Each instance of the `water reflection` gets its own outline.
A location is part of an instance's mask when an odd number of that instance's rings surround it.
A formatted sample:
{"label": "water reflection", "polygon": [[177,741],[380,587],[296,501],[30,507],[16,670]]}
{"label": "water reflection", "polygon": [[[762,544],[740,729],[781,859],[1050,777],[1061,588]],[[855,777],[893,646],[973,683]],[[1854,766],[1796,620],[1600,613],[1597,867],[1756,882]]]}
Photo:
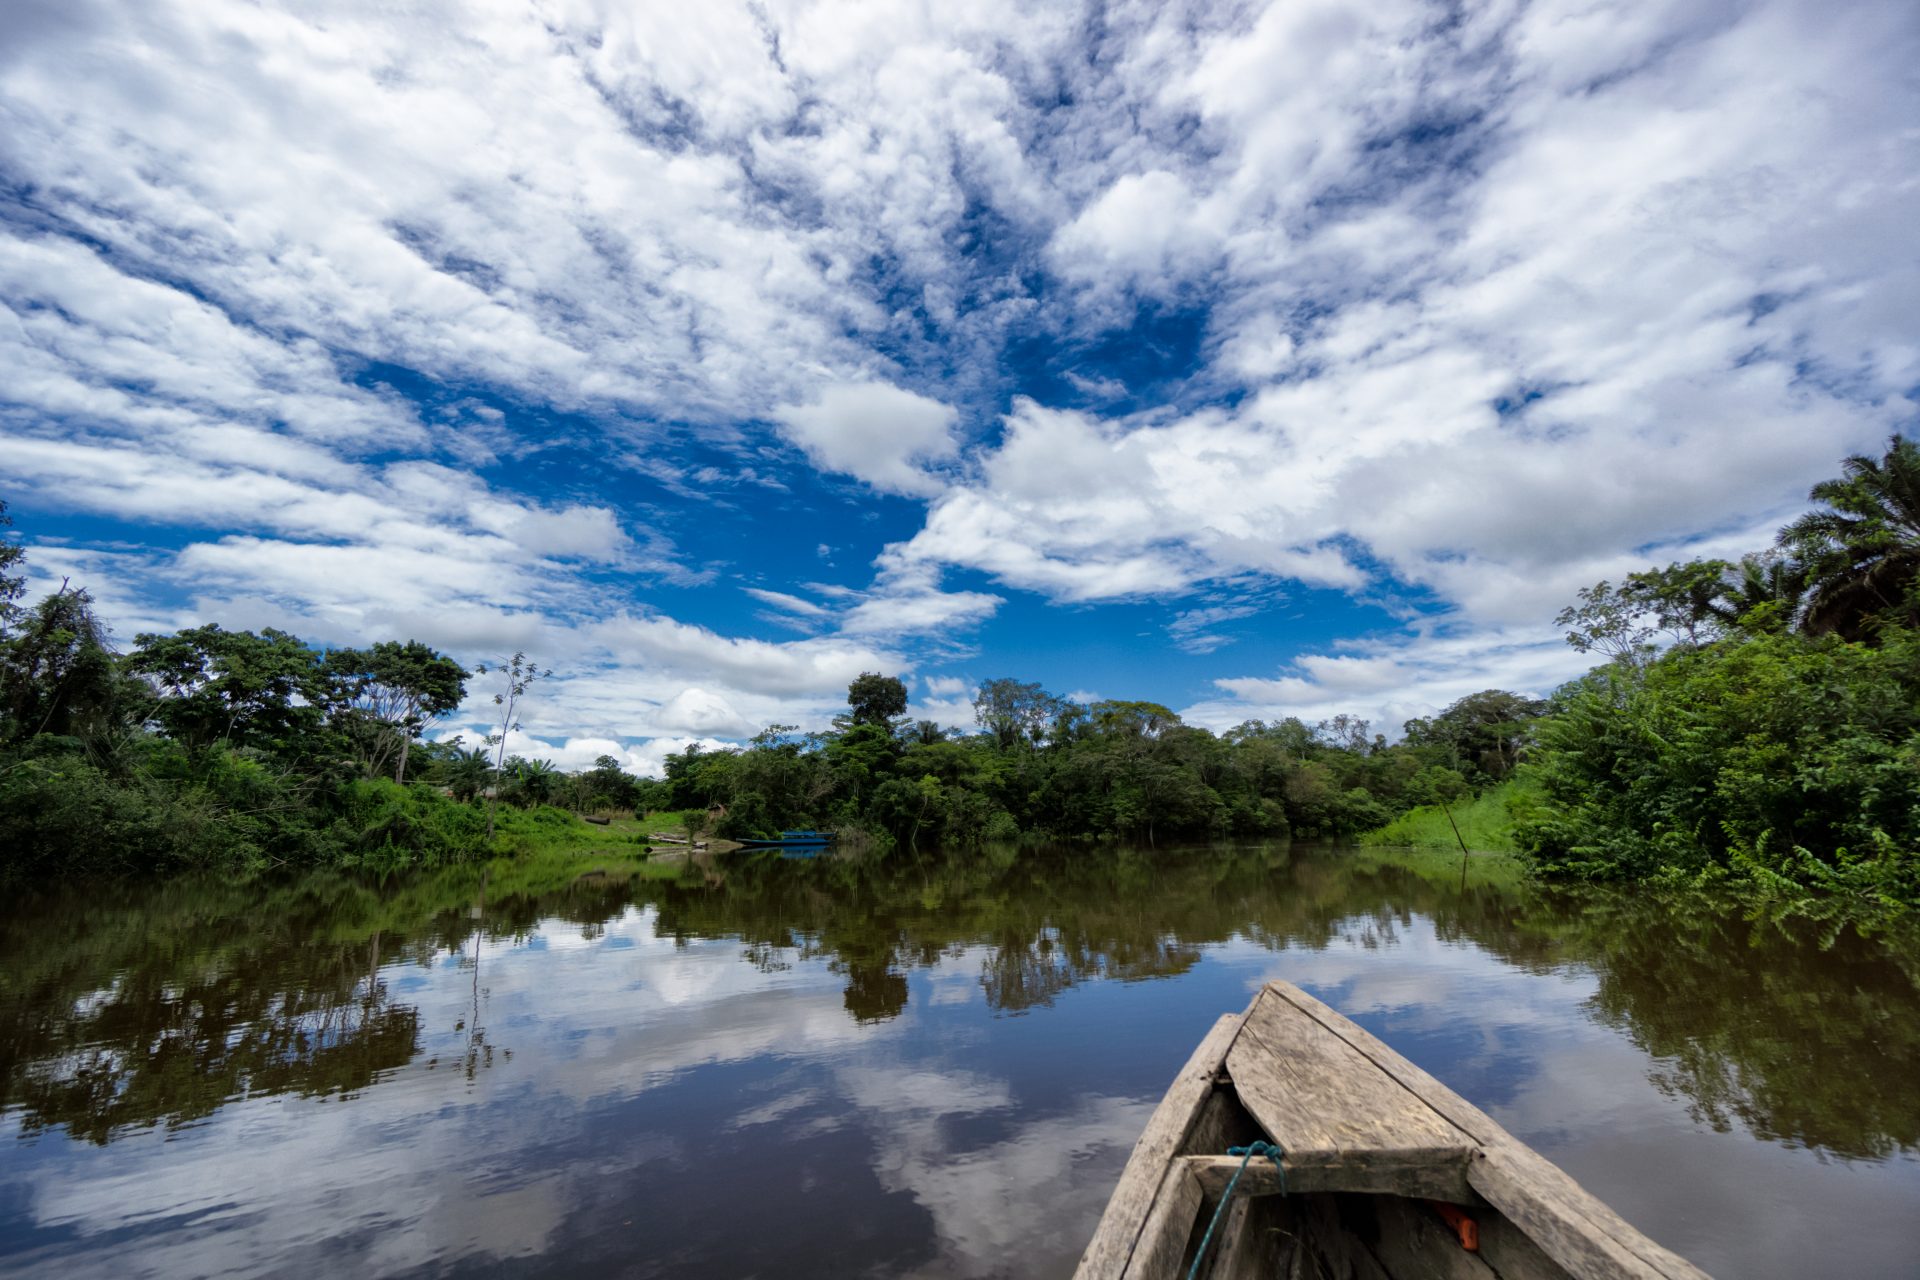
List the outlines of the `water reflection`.
{"label": "water reflection", "polygon": [[[1159,1090],[1207,1024],[1274,972],[1315,988],[1544,1148],[1666,1241],[1726,1270],[1760,1275],[1796,1259],[1760,1228],[1809,1212],[1853,1217],[1859,1274],[1904,1255],[1913,1217],[1886,1210],[1920,1195],[1920,946],[1755,919],[1702,901],[1542,893],[1484,866],[1462,887],[1452,861],[1268,848],[795,861],[768,856],[679,864],[496,864],[376,887],[329,875],[270,887],[218,881],[17,902],[0,943],[0,1101],[16,1137],[0,1149],[0,1248],[27,1270],[179,1273],[327,1267],[369,1271],[638,1267],[642,1274],[1065,1274]],[[1818,1162],[1836,1157],[1866,1172],[1844,1187]],[[755,1205],[755,1230],[734,1230],[734,1204]]]}

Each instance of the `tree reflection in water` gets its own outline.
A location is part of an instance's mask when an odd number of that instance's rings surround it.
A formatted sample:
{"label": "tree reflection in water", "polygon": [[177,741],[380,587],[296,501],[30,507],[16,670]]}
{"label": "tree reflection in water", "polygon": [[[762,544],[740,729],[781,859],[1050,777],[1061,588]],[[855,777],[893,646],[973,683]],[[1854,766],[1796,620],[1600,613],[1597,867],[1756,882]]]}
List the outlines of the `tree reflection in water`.
{"label": "tree reflection in water", "polygon": [[999,851],[797,861],[741,856],[697,868],[610,862],[583,876],[577,863],[500,863],[376,886],[333,875],[274,885],[196,882],[22,899],[13,906],[0,947],[0,1099],[30,1133],[53,1127],[100,1144],[133,1128],[186,1125],[245,1095],[343,1095],[370,1088],[420,1054],[419,1013],[390,989],[397,965],[428,965],[451,955],[472,974],[462,1073],[472,1081],[496,1059],[485,1018],[484,949],[571,924],[592,939],[615,917],[650,908],[662,938],[737,942],[744,961],[767,974],[821,959],[844,977],[844,1010],[858,1023],[886,1022],[909,1007],[909,973],[948,956],[978,953],[980,985],[992,1010],[1012,1014],[1046,1005],[1086,981],[1143,981],[1192,970],[1210,947],[1237,936],[1270,948],[1385,945],[1417,917],[1429,918],[1443,940],[1467,943],[1529,972],[1585,968],[1597,978],[1592,1015],[1618,1028],[1653,1057],[1652,1076],[1706,1123],[1862,1159],[1920,1147],[1920,943],[1910,933],[1875,937],[1758,916],[1709,899],[1541,891],[1496,864],[1477,865],[1463,889],[1457,861],[1361,851],[1288,850],[1285,845],[1184,850]]}

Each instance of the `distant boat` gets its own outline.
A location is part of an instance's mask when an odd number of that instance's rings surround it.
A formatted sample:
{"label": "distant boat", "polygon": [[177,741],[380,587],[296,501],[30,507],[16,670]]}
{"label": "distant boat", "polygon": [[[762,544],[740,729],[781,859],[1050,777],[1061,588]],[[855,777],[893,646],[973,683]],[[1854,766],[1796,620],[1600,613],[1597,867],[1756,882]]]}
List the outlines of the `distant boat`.
{"label": "distant boat", "polygon": [[779,838],[744,838],[737,841],[742,847],[755,848],[806,848],[817,849],[833,841],[835,837],[833,833],[811,830],[791,830],[782,832]]}
{"label": "distant boat", "polygon": [[1270,982],[1244,1014],[1223,1017],[1184,1068],[1147,1124],[1078,1269],[1075,1280],[1177,1280],[1195,1273],[1219,1280],[1258,1276],[1521,1280],[1707,1280],[1697,1268],[1650,1240],[1476,1108],[1334,1010],[1288,983]]}

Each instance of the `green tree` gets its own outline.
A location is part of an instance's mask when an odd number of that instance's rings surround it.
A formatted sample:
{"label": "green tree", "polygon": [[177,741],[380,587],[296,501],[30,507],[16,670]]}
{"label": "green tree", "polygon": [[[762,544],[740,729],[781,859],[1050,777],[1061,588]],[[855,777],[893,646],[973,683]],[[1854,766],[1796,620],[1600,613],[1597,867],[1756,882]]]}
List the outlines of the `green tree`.
{"label": "green tree", "polygon": [[850,709],[848,719],[850,723],[890,727],[894,718],[905,714],[908,702],[907,689],[903,682],[895,677],[868,672],[857,676],[849,685],[847,699]]}
{"label": "green tree", "polygon": [[550,760],[518,760],[511,772],[515,791],[520,801],[529,808],[551,803],[559,791],[563,777]]}
{"label": "green tree", "polygon": [[1163,705],[1147,701],[1103,700],[1086,709],[1094,733],[1139,738],[1157,738],[1165,729],[1181,724],[1179,716]]}
{"label": "green tree", "polygon": [[96,734],[112,726],[124,697],[122,678],[86,591],[63,588],[28,610],[18,612],[15,626],[0,642],[0,734],[16,739],[41,734],[67,736]]}
{"label": "green tree", "polygon": [[1707,607],[1725,626],[1752,633],[1772,633],[1786,630],[1797,622],[1806,589],[1805,568],[1777,553],[1747,555],[1725,575],[1721,588]]}
{"label": "green tree", "polygon": [[1064,700],[1048,693],[1038,684],[1004,677],[982,682],[973,702],[977,722],[1004,751],[1020,746],[1034,747],[1041,743],[1066,704]]}
{"label": "green tree", "polygon": [[1559,691],[1530,764],[1549,802],[1520,832],[1521,845],[1550,873],[1589,878],[1725,875],[1766,887],[1848,889],[1902,901],[1920,896],[1920,631],[1896,628],[1874,647],[1794,634],[1761,635],[1663,655],[1636,681],[1605,667]]}
{"label": "green tree", "polygon": [[1431,718],[1410,720],[1403,727],[1406,742],[1412,746],[1436,746],[1446,751],[1449,764],[1456,770],[1475,767],[1496,780],[1510,775],[1528,740],[1533,722],[1546,711],[1546,702],[1503,690],[1491,689],[1465,696]]}
{"label": "green tree", "polygon": [[1809,497],[1823,506],[1788,524],[1779,535],[1779,545],[1805,567],[1808,590],[1802,624],[1811,635],[1836,634],[1847,639],[1866,639],[1880,618],[1891,616],[1907,627],[1920,624],[1920,474],[1920,444],[1896,434],[1881,459],[1854,454],[1843,462],[1844,476],[1814,485]]}
{"label": "green tree", "polygon": [[619,809],[635,809],[639,787],[637,780],[625,772],[616,757],[604,754],[596,758],[594,768],[581,776],[586,803],[582,807],[609,807]]}
{"label": "green tree", "polygon": [[446,763],[444,775],[447,786],[457,799],[469,802],[487,788],[492,778],[494,766],[488,750],[484,746],[468,749],[456,748],[456,755]]}
{"label": "green tree", "polygon": [[329,652],[323,663],[336,707],[370,722],[376,731],[366,736],[372,747],[362,755],[368,774],[380,772],[386,759],[395,757],[394,782],[405,782],[410,745],[435,721],[456,709],[465,694],[467,673],[459,664],[418,641],[377,643],[366,649],[340,649]]}
{"label": "green tree", "polygon": [[196,750],[222,739],[239,746],[284,747],[319,724],[323,696],[319,656],[295,636],[269,627],[261,632],[229,631],[212,623],[169,635],[137,635],[135,651],[126,659],[126,669],[145,680],[152,692],[147,717],[174,739]]}
{"label": "green tree", "polygon": [[[23,569],[26,554],[24,546],[5,533],[0,532],[0,640],[5,638],[20,612],[17,602],[24,593],[26,581]],[[4,500],[0,500],[0,531],[11,528],[13,523]]]}

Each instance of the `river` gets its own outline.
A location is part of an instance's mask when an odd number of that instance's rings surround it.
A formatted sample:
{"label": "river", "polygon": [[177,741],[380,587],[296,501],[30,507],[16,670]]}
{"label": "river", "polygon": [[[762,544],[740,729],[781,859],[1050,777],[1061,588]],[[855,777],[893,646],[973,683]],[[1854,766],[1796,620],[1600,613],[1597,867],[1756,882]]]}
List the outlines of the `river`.
{"label": "river", "polygon": [[335,873],[262,883],[223,878],[16,895],[0,912],[0,1271],[41,1276],[608,1274],[639,1276],[1067,1277],[1148,1114],[1201,1034],[1270,977],[1285,977],[1330,1002],[1485,1110],[1654,1237],[1719,1276],[1912,1276],[1920,1265],[1920,950],[1910,932],[1864,938],[1848,927],[1768,920],[1722,902],[1636,893],[1546,893],[1491,859],[1470,870],[1438,857],[1277,845],[790,860],[766,853],[671,865],[542,861],[454,869],[376,885]]}

